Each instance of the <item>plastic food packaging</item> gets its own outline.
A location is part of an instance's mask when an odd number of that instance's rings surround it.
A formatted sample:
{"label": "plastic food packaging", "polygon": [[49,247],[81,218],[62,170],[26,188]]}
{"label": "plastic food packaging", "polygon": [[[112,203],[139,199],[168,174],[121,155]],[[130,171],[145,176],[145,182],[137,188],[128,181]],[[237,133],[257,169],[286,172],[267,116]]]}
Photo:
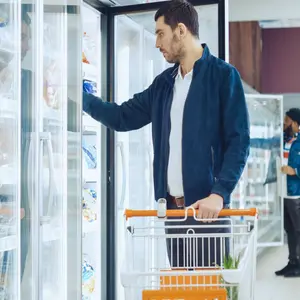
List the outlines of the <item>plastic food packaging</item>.
{"label": "plastic food packaging", "polygon": [[93,267],[86,256],[85,256],[83,260],[82,269],[82,299],[86,300],[90,299],[89,296],[94,292],[95,286],[95,271]]}
{"label": "plastic food packaging", "polygon": [[[13,37],[14,30],[13,26],[9,23],[9,20],[8,15],[5,10],[5,6],[0,4],[0,72],[7,67],[12,60],[14,56],[14,35]],[[0,86],[0,92],[3,93],[3,87]]]}
{"label": "plastic food packaging", "polygon": [[95,146],[93,145],[89,145],[83,144],[82,148],[84,156],[85,167],[89,169],[95,169],[97,166],[97,151]]}
{"label": "plastic food packaging", "polygon": [[59,70],[55,61],[52,61],[46,69],[44,75],[45,73],[44,86],[44,99],[47,106],[53,109],[59,109],[59,85],[57,82],[57,78],[59,74]]}
{"label": "plastic food packaging", "polygon": [[96,95],[97,93],[97,84],[95,82],[87,80],[83,80],[83,91],[90,94]]}
{"label": "plastic food packaging", "polygon": [[14,156],[15,152],[14,150],[16,146],[16,142],[14,132],[14,128],[11,128],[11,129],[6,126],[2,128],[0,128],[0,166],[8,165],[13,163],[14,161]]}
{"label": "plastic food packaging", "polygon": [[95,43],[91,37],[85,32],[83,34],[83,46],[82,61],[85,63],[90,64],[94,64],[96,63],[95,58],[96,60],[96,47]]}
{"label": "plastic food packaging", "polygon": [[96,207],[97,199],[97,195],[95,191],[91,189],[84,189],[83,192],[82,210],[83,212],[83,220],[88,222],[91,223],[97,220],[97,211],[96,213],[97,205]]}
{"label": "plastic food packaging", "polygon": [[[12,56],[9,56],[9,54],[7,51],[3,56],[1,51],[0,49],[0,93],[2,97],[11,98],[13,98],[12,97],[14,93],[13,87],[14,81],[14,76],[12,68],[13,67],[9,65],[11,58],[12,60]],[[8,54],[6,58],[5,55]]]}

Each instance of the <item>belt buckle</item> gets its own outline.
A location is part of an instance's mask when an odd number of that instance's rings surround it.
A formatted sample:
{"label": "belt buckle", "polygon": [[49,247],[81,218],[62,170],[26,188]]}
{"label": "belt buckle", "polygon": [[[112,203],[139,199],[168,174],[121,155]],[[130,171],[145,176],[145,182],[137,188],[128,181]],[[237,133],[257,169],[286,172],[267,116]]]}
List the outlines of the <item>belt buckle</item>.
{"label": "belt buckle", "polygon": [[178,208],[184,208],[185,206],[185,204],[184,197],[175,197],[175,202]]}

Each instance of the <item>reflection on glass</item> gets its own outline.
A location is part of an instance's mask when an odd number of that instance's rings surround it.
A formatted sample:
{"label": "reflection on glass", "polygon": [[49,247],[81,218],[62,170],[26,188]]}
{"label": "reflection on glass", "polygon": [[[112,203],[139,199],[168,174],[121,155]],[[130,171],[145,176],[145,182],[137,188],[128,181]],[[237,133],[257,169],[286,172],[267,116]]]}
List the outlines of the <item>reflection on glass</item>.
{"label": "reflection on glass", "polygon": [[79,1],[77,6],[71,5],[67,7],[68,1],[64,1],[65,5],[52,5],[51,1],[46,0],[22,5],[22,84],[21,88],[22,108],[22,180],[21,201],[25,211],[25,217],[21,224],[21,269],[23,274],[21,287],[22,299],[77,299],[82,295],[78,287],[81,283],[81,155],[80,147],[81,139],[81,96],[80,92],[81,75],[80,58],[81,60],[80,29]]}
{"label": "reflection on glass", "polygon": [[281,224],[282,218],[282,202],[280,194],[280,189],[282,178],[278,176],[278,163],[281,159],[282,155],[282,124],[283,120],[280,119],[282,115],[282,101],[280,97],[269,96],[265,95],[261,96],[247,95],[246,97],[250,118],[250,135],[251,139],[250,148],[250,153],[248,161],[242,176],[232,196],[232,206],[235,208],[241,208],[258,207],[260,215],[258,224],[259,232],[259,243],[265,243],[280,242],[282,237],[282,228]]}
{"label": "reflection on glass", "polygon": [[20,185],[19,175],[20,169],[20,163],[19,159],[20,155],[19,143],[20,131],[19,133],[20,122],[19,118],[20,110],[19,86],[20,82],[20,50],[18,41],[20,33],[18,14],[20,6],[15,1],[6,0],[0,2],[0,109],[0,271],[0,299],[16,299],[20,296],[19,292],[19,275],[20,271],[19,258],[20,251],[18,241],[20,236],[19,227],[20,219],[24,217],[24,210],[20,211],[20,197],[19,193]]}

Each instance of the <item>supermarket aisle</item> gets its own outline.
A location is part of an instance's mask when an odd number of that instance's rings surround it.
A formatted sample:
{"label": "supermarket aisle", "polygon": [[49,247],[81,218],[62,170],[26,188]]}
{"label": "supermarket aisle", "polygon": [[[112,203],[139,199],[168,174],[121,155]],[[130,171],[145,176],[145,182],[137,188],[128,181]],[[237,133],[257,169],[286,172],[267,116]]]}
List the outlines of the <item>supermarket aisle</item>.
{"label": "supermarket aisle", "polygon": [[276,248],[270,249],[265,253],[258,259],[257,276],[256,291],[256,295],[255,300],[280,300],[284,299],[293,300],[300,300],[300,290],[299,286],[300,282],[300,278],[295,279],[291,279],[279,278],[274,275],[274,271],[280,269],[285,263],[287,259],[287,250],[286,246],[281,248]]}

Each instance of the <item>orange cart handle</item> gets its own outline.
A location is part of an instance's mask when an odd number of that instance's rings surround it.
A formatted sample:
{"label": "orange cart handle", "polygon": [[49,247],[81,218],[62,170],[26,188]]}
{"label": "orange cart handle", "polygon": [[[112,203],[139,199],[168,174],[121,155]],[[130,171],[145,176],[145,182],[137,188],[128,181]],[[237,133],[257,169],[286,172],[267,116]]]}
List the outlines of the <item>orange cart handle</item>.
{"label": "orange cart handle", "polygon": [[[255,216],[258,214],[258,210],[255,208],[251,208],[247,209],[223,209],[219,214],[219,216],[223,217],[236,216]],[[155,210],[136,210],[126,209],[124,214],[126,217],[126,219],[136,217],[156,217],[159,211]],[[184,210],[166,210],[166,216],[169,217],[186,217],[184,216],[193,217],[194,215],[194,210],[186,208],[188,209]],[[196,210],[195,209],[196,217],[198,212],[197,210]]]}

